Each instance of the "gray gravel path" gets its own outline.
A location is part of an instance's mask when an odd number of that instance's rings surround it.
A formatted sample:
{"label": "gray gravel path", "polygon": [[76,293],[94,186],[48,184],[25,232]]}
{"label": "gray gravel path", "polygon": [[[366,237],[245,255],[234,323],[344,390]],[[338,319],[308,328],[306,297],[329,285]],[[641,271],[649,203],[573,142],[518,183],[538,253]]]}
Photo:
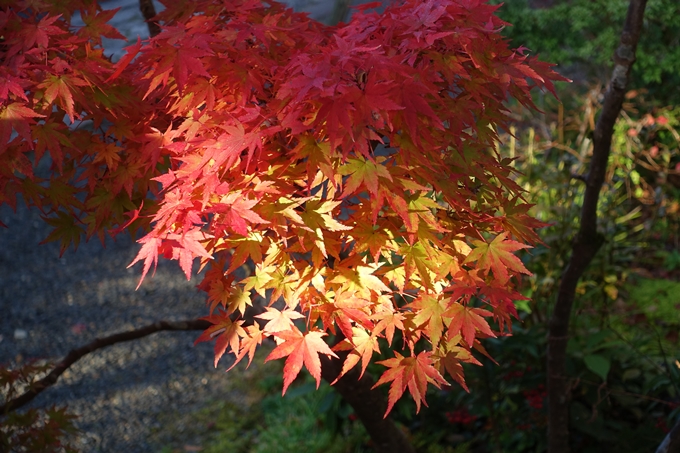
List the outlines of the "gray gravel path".
{"label": "gray gravel path", "polygon": [[[0,364],[16,363],[34,359],[60,360],[70,350],[100,337],[146,325],[158,320],[179,320],[199,317],[206,314],[204,295],[196,290],[197,279],[187,282],[176,263],[161,262],[154,278],[147,278],[139,291],[134,291],[141,273],[140,265],[126,270],[139,248],[130,238],[121,236],[116,242],[109,240],[104,248],[97,239],[81,245],[77,251],[69,250],[60,258],[57,244],[38,245],[51,231],[40,218],[39,213],[22,207],[15,213],[4,205],[0,210],[0,218],[9,228],[0,230]],[[90,354],[71,367],[54,386],[37,397],[28,407],[45,408],[54,405],[66,405],[79,417],[77,424],[82,431],[75,444],[84,452],[111,452],[141,453],[158,452],[165,446],[198,445],[205,427],[192,426],[191,413],[215,401],[241,398],[237,391],[230,391],[230,375],[241,372],[237,369],[224,373],[229,364],[223,361],[217,370],[213,368],[212,344],[203,343],[194,347],[193,342],[200,332],[163,332],[132,342],[119,344]],[[137,35],[148,36],[148,31],[138,10],[138,0],[107,0],[104,4],[106,9],[123,8],[111,23],[133,40]],[[287,0],[288,5],[310,12],[312,17],[322,19],[331,13],[335,2],[331,0]],[[106,42],[108,52],[121,56],[123,41]]]}
{"label": "gray gravel path", "polygon": [[[36,212],[21,207],[16,214],[4,206],[0,211],[0,220],[10,227],[0,231],[0,363],[20,362],[32,359],[59,359],[72,349],[99,337],[146,325],[160,319],[173,320],[195,318],[206,314],[203,295],[194,288],[198,280],[187,282],[175,263],[161,263],[154,278],[147,279],[139,290],[135,291],[140,273],[139,267],[125,269],[139,248],[128,238],[122,237],[116,242],[108,241],[105,248],[96,240],[81,245],[76,252],[68,251],[59,259],[57,244],[37,245],[49,231]],[[199,439],[183,438],[183,429],[189,438],[195,430],[180,423],[174,427],[167,427],[168,416],[187,414],[215,400],[239,397],[229,390],[229,378],[237,369],[226,375],[224,362],[217,370],[212,367],[212,345],[204,343],[194,347],[193,342],[200,332],[161,332],[142,339],[109,347],[86,356],[65,373],[56,385],[39,395],[28,407],[44,407],[67,404],[79,417],[78,425],[84,432],[77,442],[84,452],[153,452],[172,441],[195,444]]]}

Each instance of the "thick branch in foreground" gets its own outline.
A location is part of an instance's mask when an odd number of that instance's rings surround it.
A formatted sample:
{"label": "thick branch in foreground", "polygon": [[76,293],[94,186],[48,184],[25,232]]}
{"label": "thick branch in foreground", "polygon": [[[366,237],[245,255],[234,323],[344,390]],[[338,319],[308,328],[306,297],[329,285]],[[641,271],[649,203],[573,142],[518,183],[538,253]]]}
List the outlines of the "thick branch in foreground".
{"label": "thick branch in foreground", "polygon": [[611,145],[614,126],[621,110],[632,66],[636,59],[635,55],[643,24],[643,18],[647,0],[630,0],[629,6],[620,42],[614,56],[615,65],[608,90],[605,95],[602,109],[595,128],[593,139],[593,153],[587,178],[579,230],[573,244],[570,260],[561,280],[556,303],[549,323],[548,352],[548,453],[566,453],[570,452],[568,427],[569,419],[568,411],[570,395],[570,382],[566,378],[565,366],[569,321],[578,281],[604,242],[604,238],[597,232],[597,208],[600,192],[604,181]]}
{"label": "thick branch in foreground", "polygon": [[[340,379],[333,386],[352,407],[366,428],[379,453],[416,453],[402,432],[394,423],[391,418],[383,418],[387,405],[386,399],[380,391],[372,388],[374,383],[367,373],[359,380],[359,371],[355,368]],[[115,344],[139,339],[160,331],[182,331],[205,330],[211,326],[210,322],[200,319],[180,321],[159,321],[141,328],[96,339],[81,347],[72,350],[43,378],[32,384],[29,390],[19,396],[8,401],[0,407],[0,417],[24,406],[45,390],[55,384],[61,375],[81,358],[95,351]],[[343,362],[346,354],[340,353],[341,359],[330,359],[322,355],[322,377],[331,384],[341,372]]]}
{"label": "thick branch in foreground", "polygon": [[680,453],[680,419],[678,421],[664,439],[657,449],[655,453]]}
{"label": "thick branch in foreground", "polygon": [[119,343],[139,339],[160,331],[181,331],[204,330],[212,325],[207,321],[196,319],[181,321],[159,321],[141,328],[116,334],[103,338],[99,338],[79,348],[71,350],[64,359],[57,363],[50,373],[30,386],[30,389],[21,395],[8,401],[0,407],[0,417],[27,404],[46,389],[55,384],[60,376],[72,365],[86,355],[97,350]]}
{"label": "thick branch in foreground", "polygon": [[147,24],[150,36],[150,37],[154,37],[159,34],[161,30],[159,25],[157,21],[152,20],[157,14],[152,0],[140,0],[139,2],[140,10]]}
{"label": "thick branch in foreground", "polygon": [[[333,386],[353,409],[365,427],[374,445],[376,452],[381,453],[415,453],[415,451],[403,433],[389,417],[383,417],[387,407],[387,401],[384,395],[378,390],[372,388],[374,384],[373,379],[366,373],[359,379],[359,368],[355,367],[336,382]],[[339,359],[321,355],[322,371],[322,378],[331,384],[341,372],[346,353],[339,353]]]}

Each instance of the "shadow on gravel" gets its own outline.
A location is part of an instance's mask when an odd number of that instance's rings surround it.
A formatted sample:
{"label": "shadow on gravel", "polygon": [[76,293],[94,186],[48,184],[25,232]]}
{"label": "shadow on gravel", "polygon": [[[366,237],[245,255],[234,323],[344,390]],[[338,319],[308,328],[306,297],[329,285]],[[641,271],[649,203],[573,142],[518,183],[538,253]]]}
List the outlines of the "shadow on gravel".
{"label": "shadow on gravel", "polygon": [[[4,206],[0,211],[0,220],[9,227],[0,229],[0,364],[21,362],[32,359],[60,359],[71,350],[96,338],[143,326],[162,319],[173,320],[196,318],[207,314],[203,294],[196,290],[197,279],[188,282],[175,262],[160,262],[154,278],[147,278],[141,288],[135,291],[141,273],[140,268],[126,269],[139,249],[129,237],[120,236],[116,241],[108,240],[104,248],[97,239],[80,245],[77,251],[69,250],[60,259],[58,244],[37,245],[49,234],[50,228],[40,218],[39,211],[19,207],[16,213]],[[29,407],[47,407],[53,405],[66,405],[80,417],[78,423],[83,432],[77,443],[83,452],[110,452],[143,453],[159,451],[164,443],[182,436],[182,427],[176,428],[179,432],[163,434],[158,419],[161,414],[187,414],[214,400],[230,398],[226,362],[214,370],[212,345],[204,343],[194,347],[193,342],[200,332],[161,332],[139,340],[115,345],[88,355],[72,366],[55,385],[38,396]],[[197,440],[184,439],[188,444]]]}

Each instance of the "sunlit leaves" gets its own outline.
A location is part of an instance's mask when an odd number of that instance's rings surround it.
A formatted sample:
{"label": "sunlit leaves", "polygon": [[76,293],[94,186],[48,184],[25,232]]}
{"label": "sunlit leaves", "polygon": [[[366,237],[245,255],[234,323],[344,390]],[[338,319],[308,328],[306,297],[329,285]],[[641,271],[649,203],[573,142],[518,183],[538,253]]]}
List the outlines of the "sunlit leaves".
{"label": "sunlit leaves", "polygon": [[377,362],[389,368],[384,372],[376,384],[376,386],[386,383],[390,383],[390,387],[388,399],[388,405],[385,416],[390,412],[396,401],[400,399],[407,387],[416,404],[417,411],[419,411],[421,403],[427,405],[425,398],[428,383],[439,387],[448,383],[446,381],[435,367],[430,352],[424,351],[413,357],[404,357],[395,351],[395,358]]}
{"label": "sunlit leaves", "polygon": [[195,340],[195,344],[200,342],[209,341],[217,337],[214,348],[215,352],[215,358],[214,365],[216,367],[220,359],[229,347],[236,354],[240,349],[240,338],[247,336],[242,327],[243,321],[232,321],[225,313],[221,312],[203,319],[212,323],[213,325],[205,331]]}
{"label": "sunlit leaves", "polygon": [[364,329],[359,327],[353,327],[352,332],[351,341],[347,340],[335,346],[335,351],[346,350],[350,351],[345,360],[341,372],[336,379],[336,381],[339,379],[361,361],[361,370],[360,377],[363,375],[372,357],[374,352],[378,353],[380,352],[376,336],[372,335]]}
{"label": "sunlit leaves", "polygon": [[[522,103],[531,104],[530,85],[549,89],[559,77],[546,65],[513,52],[498,32],[501,24],[482,3],[453,0],[397,2],[385,15],[354,14],[351,22],[329,29],[274,2],[200,0],[168,3],[158,17],[163,32],[148,41],[138,40],[115,65],[104,56],[100,37],[121,37],[108,23],[115,11],[81,10],[85,28],[71,29],[67,14],[2,12],[4,42],[8,49],[0,68],[0,200],[15,203],[18,192],[43,211],[54,228],[48,239],[59,241],[62,249],[79,241],[84,231],[102,236],[142,226],[140,249],[132,264],[142,261],[142,281],[161,257],[176,260],[187,278],[191,278],[196,257],[206,271],[200,288],[207,292],[211,326],[197,341],[215,340],[216,363],[226,352],[250,360],[265,338],[277,343],[268,360],[284,358],[284,393],[304,366],[319,383],[322,354],[335,358],[327,333],[343,336],[333,350],[344,351],[343,375],[361,363],[363,374],[383,338],[396,351],[395,358],[380,362],[388,368],[378,383],[390,383],[389,411],[407,388],[420,408],[429,385],[443,385],[443,372],[465,387],[461,363],[476,363],[471,349],[480,353],[480,340],[504,331],[515,312],[513,302],[523,298],[514,288],[517,277],[528,273],[516,253],[538,240],[534,230],[542,225],[529,217],[511,166],[492,151],[496,132],[510,120],[503,106],[509,93]],[[42,180],[33,173],[46,150],[52,161],[50,178]],[[252,314],[260,298],[265,309],[254,320]]]}
{"label": "sunlit leaves", "polygon": [[280,311],[274,308],[267,307],[266,312],[256,316],[258,318],[268,320],[264,328],[264,332],[269,335],[290,330],[294,328],[293,320],[303,318],[304,316],[293,310],[288,310]]}
{"label": "sunlit leaves", "polygon": [[310,373],[316,379],[317,389],[320,382],[321,376],[321,365],[319,354],[323,354],[334,357],[338,357],[321,338],[327,334],[317,331],[311,331],[304,334],[297,329],[293,328],[289,330],[278,332],[276,336],[282,341],[267,357],[266,361],[287,357],[284,367],[284,372],[283,395],[289,386],[299,373],[304,365]]}
{"label": "sunlit leaves", "polygon": [[444,316],[451,318],[448,331],[449,338],[452,338],[460,334],[468,346],[472,347],[477,331],[478,331],[489,337],[495,337],[488,323],[484,318],[492,316],[492,313],[486,310],[478,308],[473,308],[457,303],[453,303],[444,314]]}

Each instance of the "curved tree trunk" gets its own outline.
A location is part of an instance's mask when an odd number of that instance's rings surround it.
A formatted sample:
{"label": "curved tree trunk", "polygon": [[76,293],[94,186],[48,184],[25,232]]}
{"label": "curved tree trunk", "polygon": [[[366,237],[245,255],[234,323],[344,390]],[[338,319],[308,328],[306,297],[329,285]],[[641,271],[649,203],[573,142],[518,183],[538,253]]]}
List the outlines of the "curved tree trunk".
{"label": "curved tree trunk", "polygon": [[152,0],[139,0],[140,10],[147,24],[150,36],[150,37],[154,37],[160,33],[160,27],[158,22],[152,20],[157,14]]}
{"label": "curved tree trunk", "polygon": [[[380,391],[372,388],[374,384],[373,379],[366,373],[359,380],[359,368],[355,367],[336,382],[333,386],[353,409],[365,427],[373,443],[376,453],[416,453],[404,434],[389,417],[383,417],[387,407],[386,398]],[[321,354],[322,370],[322,378],[331,384],[341,372],[343,362],[346,354],[339,353],[340,359],[333,359]]]}
{"label": "curved tree trunk", "polygon": [[593,140],[594,145],[592,158],[586,180],[586,186],[579,230],[573,244],[571,258],[561,280],[556,302],[549,325],[547,364],[548,376],[548,453],[569,453],[569,415],[570,383],[566,375],[565,366],[569,321],[578,281],[604,242],[604,238],[597,230],[597,207],[600,191],[604,181],[610,150],[614,125],[621,109],[642,28],[644,12],[648,0],[630,0],[629,6],[620,42],[614,56],[615,65],[609,87],[604,99],[604,103],[595,128]]}

